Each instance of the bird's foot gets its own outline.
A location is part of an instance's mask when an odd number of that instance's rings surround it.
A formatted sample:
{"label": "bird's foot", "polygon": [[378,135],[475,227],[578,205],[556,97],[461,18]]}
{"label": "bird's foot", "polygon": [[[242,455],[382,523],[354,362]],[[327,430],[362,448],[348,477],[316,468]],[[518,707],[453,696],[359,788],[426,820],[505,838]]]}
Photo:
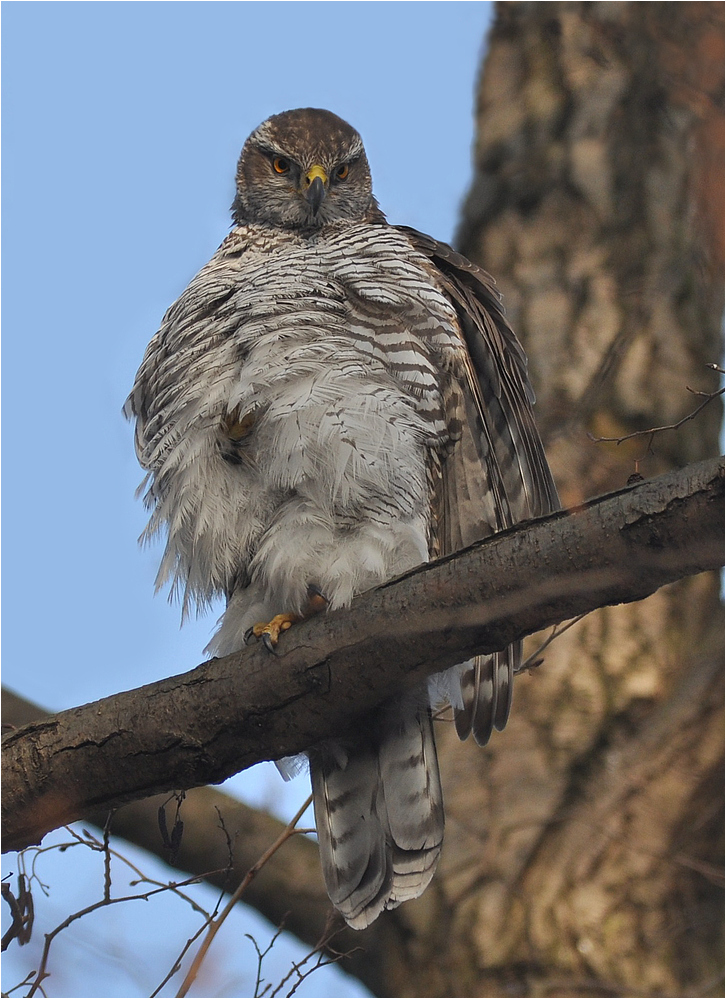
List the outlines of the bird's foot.
{"label": "bird's foot", "polygon": [[287,613],[275,615],[270,622],[260,622],[251,627],[245,635],[245,643],[248,644],[254,638],[261,640],[268,650],[273,653],[281,634],[303,618],[299,615]]}
{"label": "bird's foot", "polygon": [[245,634],[244,638],[245,644],[250,644],[253,639],[261,640],[270,653],[274,653],[280,635],[294,624],[326,609],[328,600],[317,586],[311,584],[308,588],[308,601],[301,614],[285,613],[276,615],[268,622],[259,622],[252,626]]}

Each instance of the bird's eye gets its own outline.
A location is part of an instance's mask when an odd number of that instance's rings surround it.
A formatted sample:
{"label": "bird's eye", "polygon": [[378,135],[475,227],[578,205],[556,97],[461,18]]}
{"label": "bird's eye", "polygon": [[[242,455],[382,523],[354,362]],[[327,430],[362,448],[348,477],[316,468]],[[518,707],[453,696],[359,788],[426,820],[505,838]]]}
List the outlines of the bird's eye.
{"label": "bird's eye", "polygon": [[337,168],[335,176],[339,180],[345,180],[349,172],[349,168],[348,164],[342,164]]}
{"label": "bird's eye", "polygon": [[273,167],[276,173],[280,174],[280,175],[288,173],[290,169],[290,164],[288,160],[282,157],[275,157],[273,160]]}

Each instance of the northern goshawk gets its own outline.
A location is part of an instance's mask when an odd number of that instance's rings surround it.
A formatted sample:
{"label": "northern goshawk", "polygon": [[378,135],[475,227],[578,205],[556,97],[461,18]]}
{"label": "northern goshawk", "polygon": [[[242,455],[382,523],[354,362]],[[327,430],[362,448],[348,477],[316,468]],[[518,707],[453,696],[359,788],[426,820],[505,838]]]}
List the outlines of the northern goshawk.
{"label": "northern goshawk", "polygon": [[[232,231],[166,314],[143,359],[126,411],[135,418],[139,462],[148,470],[149,535],[164,529],[168,540],[157,579],[183,592],[184,607],[224,595],[228,605],[210,648],[217,655],[228,655],[256,637],[273,647],[291,623],[321,608],[345,608],[354,596],[406,570],[557,506],[557,496],[533,418],[525,355],[506,321],[491,277],[443,243],[412,229],[388,224],[373,195],[368,162],[359,133],[328,110],[298,109],[273,116],[251,133],[238,160]],[[309,756],[322,865],[329,896],[351,926],[363,929],[382,911],[421,894],[433,876],[443,840],[444,814],[427,687],[384,704],[368,728],[310,749]],[[520,645],[449,670],[448,683],[458,734],[483,744],[506,723]]]}

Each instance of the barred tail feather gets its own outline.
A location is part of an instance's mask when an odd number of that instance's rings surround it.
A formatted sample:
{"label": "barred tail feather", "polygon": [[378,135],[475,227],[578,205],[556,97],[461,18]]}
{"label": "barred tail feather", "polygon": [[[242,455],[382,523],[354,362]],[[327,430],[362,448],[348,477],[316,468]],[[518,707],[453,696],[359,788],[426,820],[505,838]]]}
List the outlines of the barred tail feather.
{"label": "barred tail feather", "polygon": [[351,926],[362,929],[375,919],[384,908],[390,889],[392,874],[385,832],[378,809],[379,784],[376,754],[373,746],[359,746],[349,755],[341,744],[327,743],[310,753],[310,767],[315,815],[322,869],[329,897]]}
{"label": "barred tail feather", "polygon": [[462,704],[454,707],[454,717],[457,733],[463,741],[471,734],[479,746],[486,745],[494,729],[501,731],[505,727],[511,709],[514,675],[521,662],[522,642],[517,642],[501,652],[488,656],[478,656],[471,660],[460,674],[461,696]]}
{"label": "barred tail feather", "polygon": [[342,743],[327,743],[310,754],[312,785],[322,868],[329,896],[351,927],[363,930],[385,909],[392,909],[407,900],[416,898],[425,890],[434,874],[443,839],[444,813],[430,710],[407,700],[386,705],[377,719],[376,732],[370,741],[345,748]]}
{"label": "barred tail feather", "polygon": [[433,877],[441,850],[444,830],[444,809],[430,709],[409,702],[402,707],[398,704],[385,708],[381,723],[382,736],[379,751],[379,767],[393,851],[392,856],[393,877],[388,908],[392,908],[404,901],[420,896]]}

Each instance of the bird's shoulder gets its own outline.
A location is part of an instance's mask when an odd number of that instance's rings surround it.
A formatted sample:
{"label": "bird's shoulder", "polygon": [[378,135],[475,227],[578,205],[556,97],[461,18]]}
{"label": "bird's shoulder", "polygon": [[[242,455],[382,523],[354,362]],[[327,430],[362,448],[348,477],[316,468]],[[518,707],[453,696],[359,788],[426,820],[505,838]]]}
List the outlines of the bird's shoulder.
{"label": "bird's shoulder", "polygon": [[[535,422],[533,408],[535,397],[528,373],[526,355],[508,321],[494,279],[483,269],[444,243],[415,229],[398,227],[414,248],[428,259],[438,286],[454,307],[461,336],[466,349],[463,371],[457,372],[459,386],[463,391],[462,419],[468,429],[465,434],[472,460],[466,460],[466,446],[459,447],[458,461],[449,461],[445,470],[448,511],[455,509],[454,494],[471,492],[466,478],[471,468],[483,467],[492,508],[483,515],[488,524],[475,527],[479,537],[504,528],[525,519],[541,515],[559,507],[559,501]],[[463,534],[458,543],[469,543]]]}
{"label": "bird's shoulder", "polygon": [[[506,316],[502,298],[494,279],[485,269],[474,263],[444,242],[411,227],[397,226],[398,230],[407,238],[414,249],[428,260],[438,286],[455,308],[467,347],[475,363],[491,367],[492,360],[512,371],[529,402],[535,402],[527,371],[527,357]],[[490,361],[482,352],[483,343],[493,357]],[[492,376],[497,383],[496,372],[492,369]]]}

